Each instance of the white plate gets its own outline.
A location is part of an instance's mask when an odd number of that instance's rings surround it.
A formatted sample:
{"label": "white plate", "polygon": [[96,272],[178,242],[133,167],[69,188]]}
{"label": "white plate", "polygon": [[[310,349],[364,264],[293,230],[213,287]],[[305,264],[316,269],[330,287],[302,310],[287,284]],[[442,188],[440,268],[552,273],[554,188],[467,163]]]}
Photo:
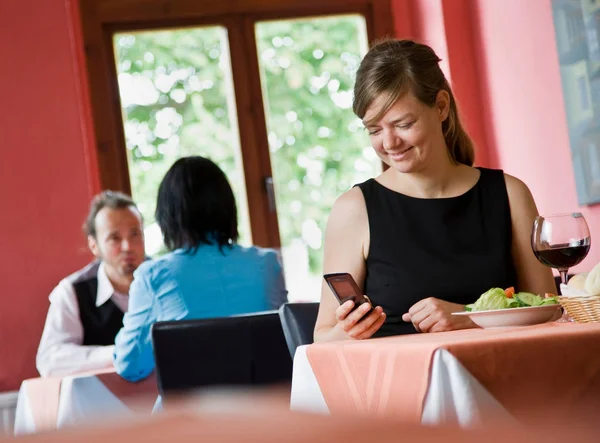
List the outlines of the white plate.
{"label": "white plate", "polygon": [[470,317],[474,323],[483,328],[489,328],[515,326],[525,326],[543,323],[557,319],[559,314],[557,312],[562,307],[558,304],[541,306],[513,308],[492,310],[467,312],[461,312],[453,313],[453,315]]}

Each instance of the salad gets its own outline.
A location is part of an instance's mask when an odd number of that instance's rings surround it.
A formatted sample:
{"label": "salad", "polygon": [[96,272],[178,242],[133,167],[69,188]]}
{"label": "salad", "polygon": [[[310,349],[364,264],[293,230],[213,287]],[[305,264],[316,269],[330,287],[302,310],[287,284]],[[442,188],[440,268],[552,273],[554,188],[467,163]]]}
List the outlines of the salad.
{"label": "salad", "polygon": [[466,306],[466,311],[478,311],[503,309],[550,305],[559,304],[557,295],[548,294],[543,298],[538,295],[526,292],[515,292],[514,288],[511,287],[504,290],[500,288],[493,288],[482,294],[476,302]]}

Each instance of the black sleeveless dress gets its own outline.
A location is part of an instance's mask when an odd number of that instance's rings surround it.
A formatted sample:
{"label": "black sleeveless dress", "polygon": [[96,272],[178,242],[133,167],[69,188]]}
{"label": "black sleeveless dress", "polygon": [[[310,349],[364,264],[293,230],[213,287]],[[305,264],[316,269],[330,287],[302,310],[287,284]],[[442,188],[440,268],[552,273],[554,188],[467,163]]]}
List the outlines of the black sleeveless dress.
{"label": "black sleeveless dress", "polygon": [[385,187],[373,179],[357,185],[364,195],[369,220],[370,244],[366,266],[365,292],[376,305],[381,305],[387,316],[386,322],[375,336],[388,336],[415,332],[413,325],[403,321],[401,317],[415,303],[425,298],[432,297],[455,303],[466,304],[472,303],[483,293],[494,286],[504,288],[516,285],[516,273],[511,254],[512,229],[507,191],[503,171],[479,168],[481,175],[475,186],[462,195],[450,198],[426,199],[410,197]]}

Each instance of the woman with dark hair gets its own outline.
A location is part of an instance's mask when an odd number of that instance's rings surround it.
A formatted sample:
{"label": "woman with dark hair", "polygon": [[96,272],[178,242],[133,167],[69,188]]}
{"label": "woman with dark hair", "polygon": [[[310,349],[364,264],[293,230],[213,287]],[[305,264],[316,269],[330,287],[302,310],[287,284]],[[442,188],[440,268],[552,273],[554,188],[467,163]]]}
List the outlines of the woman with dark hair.
{"label": "woman with dark hair", "polygon": [[368,131],[375,152],[390,167],[378,177],[357,185],[339,198],[332,208],[325,236],[324,273],[349,272],[373,303],[374,310],[366,303],[353,310],[352,300],[339,305],[327,285],[323,284],[321,302],[315,332],[315,341],[356,339],[416,332],[437,332],[476,327],[468,318],[453,315],[491,288],[516,286],[518,290],[542,294],[556,290],[550,269],[537,262],[530,245],[530,235],[534,219],[538,214],[534,200],[528,188],[522,181],[499,170],[473,167],[474,155],[473,143],[461,123],[454,95],[439,65],[440,60],[431,47],[408,40],[386,40],[374,45],[361,62],[356,77],[353,109]]}
{"label": "woman with dark hair", "polygon": [[146,377],[155,369],[150,333],[153,322],[160,321],[222,317],[279,308],[288,299],[281,268],[276,251],[252,247],[246,248],[237,244],[238,234],[237,213],[234,195],[223,171],[209,159],[197,156],[180,159],[173,164],[161,182],[158,193],[156,219],[162,232],[165,244],[170,252],[156,260],[145,263],[135,272],[129,295],[129,309],[123,320],[123,327],[116,338],[114,364],[118,374],[127,380],[136,381]]}

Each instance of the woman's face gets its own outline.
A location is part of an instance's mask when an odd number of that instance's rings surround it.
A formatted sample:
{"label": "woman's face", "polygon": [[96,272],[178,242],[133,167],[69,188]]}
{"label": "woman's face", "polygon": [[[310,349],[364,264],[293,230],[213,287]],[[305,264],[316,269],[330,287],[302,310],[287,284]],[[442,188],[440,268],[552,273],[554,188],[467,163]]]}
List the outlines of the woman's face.
{"label": "woman's face", "polygon": [[395,102],[379,121],[371,121],[378,112],[382,104],[382,99],[378,97],[368,109],[363,120],[366,124],[372,144],[378,156],[391,167],[401,172],[419,172],[433,162],[448,160],[447,150],[441,126],[442,122],[448,117],[449,105],[449,94],[445,91],[439,91],[435,105],[430,107],[422,103],[410,93],[405,94]]}

